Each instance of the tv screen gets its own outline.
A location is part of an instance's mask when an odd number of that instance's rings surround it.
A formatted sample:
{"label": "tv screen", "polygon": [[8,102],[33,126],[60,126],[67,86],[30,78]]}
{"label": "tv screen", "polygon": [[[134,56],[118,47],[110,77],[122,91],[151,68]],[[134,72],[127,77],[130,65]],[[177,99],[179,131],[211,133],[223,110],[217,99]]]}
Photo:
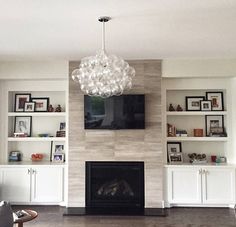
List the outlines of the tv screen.
{"label": "tv screen", "polygon": [[121,96],[114,96],[106,99],[99,97],[84,96],[84,121],[85,129],[115,129],[113,130],[120,129],[145,129],[145,95],[123,95]]}

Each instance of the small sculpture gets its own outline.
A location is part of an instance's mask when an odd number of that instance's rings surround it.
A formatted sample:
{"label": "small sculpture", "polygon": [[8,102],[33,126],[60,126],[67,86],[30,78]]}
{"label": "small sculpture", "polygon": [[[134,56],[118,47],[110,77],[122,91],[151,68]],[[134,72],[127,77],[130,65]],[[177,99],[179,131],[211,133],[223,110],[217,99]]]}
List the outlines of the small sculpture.
{"label": "small sculpture", "polygon": [[176,111],[183,111],[183,109],[179,104],[176,109]]}
{"label": "small sculpture", "polygon": [[175,110],[172,104],[170,104],[169,107],[169,111],[175,111]]}
{"label": "small sculpture", "polygon": [[62,110],[61,111],[61,106],[59,104],[56,108],[55,112],[61,112]]}
{"label": "small sculpture", "polygon": [[48,112],[54,112],[54,109],[52,105],[50,104],[48,108]]}

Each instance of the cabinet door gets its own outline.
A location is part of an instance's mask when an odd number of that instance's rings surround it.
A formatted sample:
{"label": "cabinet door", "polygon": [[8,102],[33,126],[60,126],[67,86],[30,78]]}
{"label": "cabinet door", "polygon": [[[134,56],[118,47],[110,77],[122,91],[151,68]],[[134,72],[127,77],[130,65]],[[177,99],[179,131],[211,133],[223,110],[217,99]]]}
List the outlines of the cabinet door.
{"label": "cabinet door", "polygon": [[63,171],[63,167],[34,167],[32,170],[32,199],[31,197],[32,202],[54,203],[57,203],[63,201],[63,176],[64,178]]}
{"label": "cabinet door", "polygon": [[191,167],[178,167],[174,168],[169,168],[168,171],[168,202],[170,203],[193,204],[200,204],[201,202],[201,177],[200,170],[199,168]]}
{"label": "cabinet door", "polygon": [[28,168],[17,168],[13,167],[15,168],[3,168],[1,172],[2,172],[1,196],[1,199],[9,201],[13,203],[17,203],[30,202],[30,172]]}
{"label": "cabinet door", "polygon": [[234,204],[235,202],[235,189],[234,191],[235,185],[235,170],[232,168],[227,168],[221,167],[215,168],[211,167],[213,168],[204,168],[203,171],[203,202],[206,204]]}

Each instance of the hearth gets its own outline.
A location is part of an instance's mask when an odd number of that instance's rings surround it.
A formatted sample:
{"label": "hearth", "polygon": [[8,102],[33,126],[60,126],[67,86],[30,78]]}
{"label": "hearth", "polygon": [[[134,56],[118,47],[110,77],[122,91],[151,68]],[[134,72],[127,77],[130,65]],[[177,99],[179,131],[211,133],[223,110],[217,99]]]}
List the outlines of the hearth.
{"label": "hearth", "polygon": [[135,211],[135,212],[139,211],[143,212],[144,206],[144,162],[86,162],[86,208],[90,210],[103,210],[103,212],[120,211],[124,208],[128,212]]}

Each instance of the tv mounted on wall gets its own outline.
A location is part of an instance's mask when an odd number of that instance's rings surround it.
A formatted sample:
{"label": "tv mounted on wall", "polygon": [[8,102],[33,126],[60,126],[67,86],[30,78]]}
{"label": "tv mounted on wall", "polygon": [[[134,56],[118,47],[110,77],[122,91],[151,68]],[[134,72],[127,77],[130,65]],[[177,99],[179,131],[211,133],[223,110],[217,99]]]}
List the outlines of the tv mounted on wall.
{"label": "tv mounted on wall", "polygon": [[99,97],[93,97],[84,95],[84,129],[111,129],[115,130],[122,129],[145,129],[145,95],[130,95],[114,96],[106,99]]}

